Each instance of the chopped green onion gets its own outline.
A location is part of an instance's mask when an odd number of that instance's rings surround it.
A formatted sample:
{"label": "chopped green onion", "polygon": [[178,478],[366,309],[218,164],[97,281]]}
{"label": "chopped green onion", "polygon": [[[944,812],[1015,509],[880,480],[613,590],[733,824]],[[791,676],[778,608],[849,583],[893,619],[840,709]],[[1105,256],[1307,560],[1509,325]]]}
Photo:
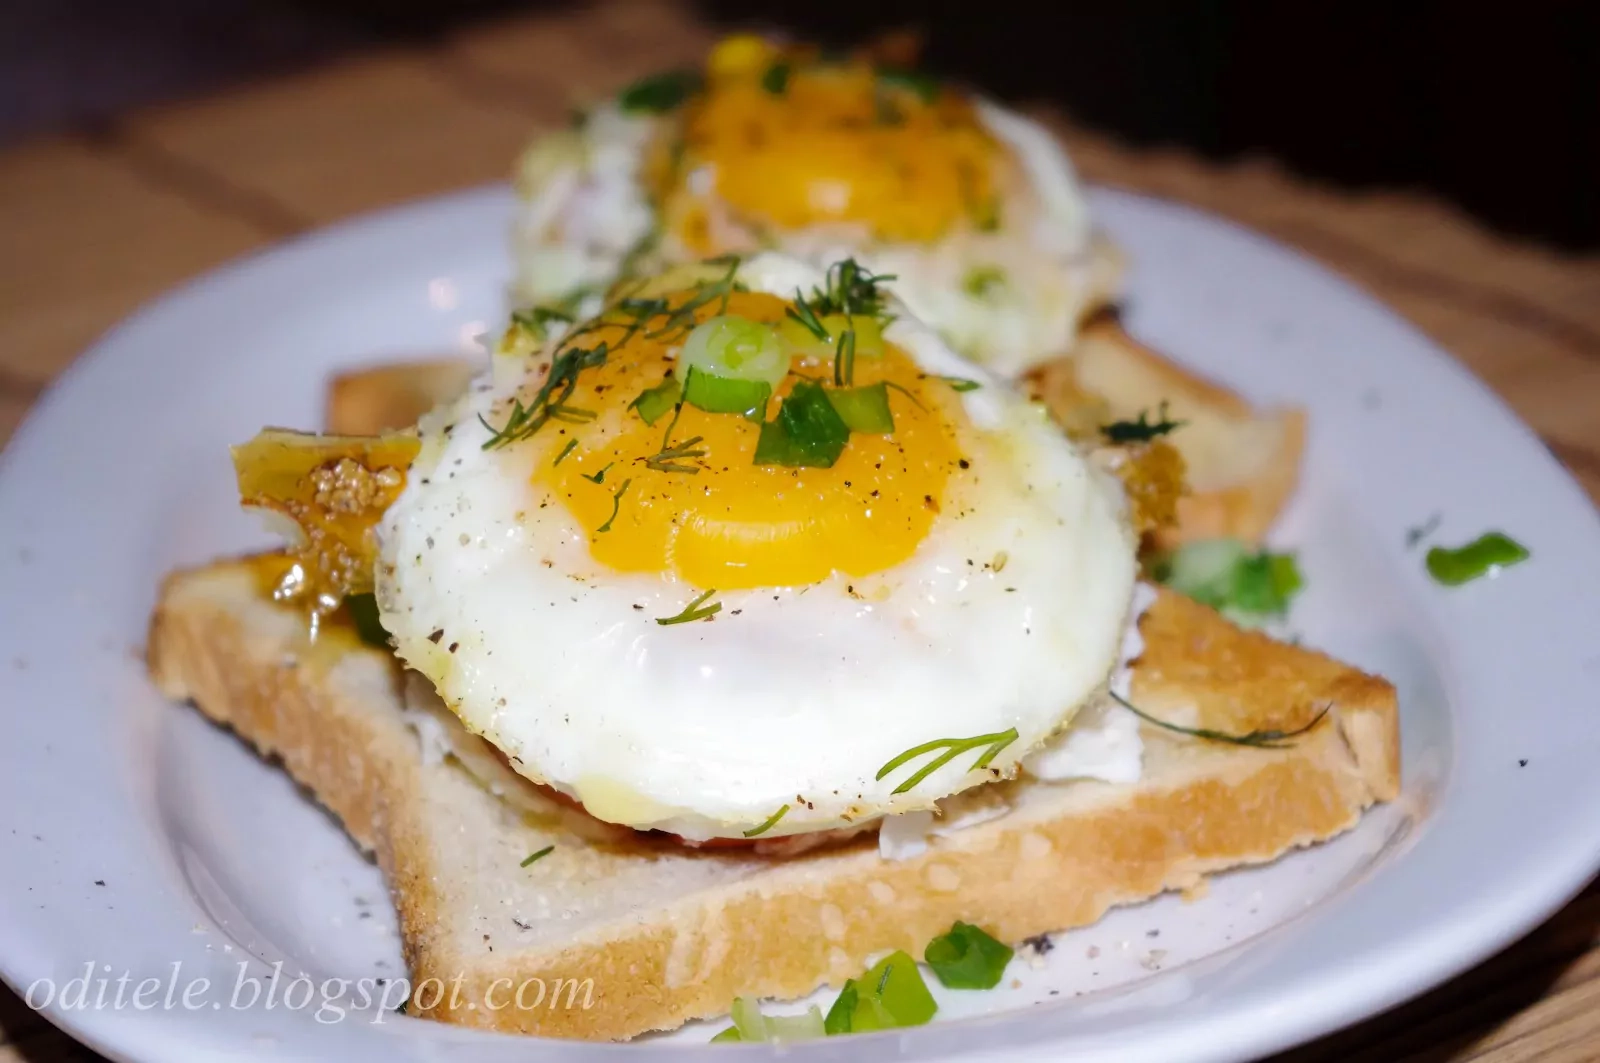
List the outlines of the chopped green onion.
{"label": "chopped green onion", "polygon": [[818,316],[803,302],[798,301],[778,327],[778,334],[787,349],[795,353],[820,360],[835,358],[837,348],[846,332],[854,332],[855,356],[870,359],[882,357],[885,350],[882,322],[877,318],[863,315],[827,314]]}
{"label": "chopped green onion", "polygon": [[859,978],[847,982],[824,1021],[827,1034],[854,1033],[922,1025],[930,1021],[937,1010],[937,1005],[923,980],[915,962],[906,952],[897,950],[882,959]]}
{"label": "chopped green onion", "polygon": [[730,1026],[721,1031],[710,1039],[710,1043],[722,1043],[739,1042],[744,1041],[737,1026]]}
{"label": "chopped green onion", "polygon": [[791,467],[831,467],[841,454],[848,439],[849,429],[829,400],[823,388],[814,382],[801,380],[784,399],[774,420],[762,424],[754,458],[756,465],[779,465]]}
{"label": "chopped green onion", "polygon": [[575,438],[569,440],[557,456],[552,463],[553,466],[558,465],[579,445]]}
{"label": "chopped green onion", "polygon": [[1101,433],[1109,443],[1118,444],[1149,441],[1169,433],[1182,426],[1185,422],[1170,420],[1167,415],[1167,405],[1164,401],[1159,408],[1156,422],[1148,421],[1148,411],[1141,411],[1136,420],[1121,420],[1101,426]]}
{"label": "chopped green onion", "polygon": [[853,1033],[853,1014],[858,1004],[859,994],[855,979],[846,980],[838,996],[825,1017],[825,1033],[830,1036]]}
{"label": "chopped green onion", "polygon": [[637,412],[647,425],[653,425],[662,416],[677,405],[682,394],[682,386],[677,378],[669,376],[659,384],[644,391],[628,406]]}
{"label": "chopped green onion", "polygon": [[692,367],[688,372],[683,389],[684,402],[711,413],[736,413],[756,421],[761,421],[772,392],[771,386],[764,381],[735,379],[717,376]]}
{"label": "chopped green onion", "polygon": [[775,388],[788,372],[789,358],[773,329],[763,324],[733,315],[721,315],[709,319],[694,327],[685,340],[675,368],[676,375],[684,381],[692,370],[728,380],[758,381]]}
{"label": "chopped green onion", "polygon": [[768,818],[755,828],[742,832],[742,836],[747,838],[754,837],[764,834],[777,824],[790,809],[790,805],[786,803]]}
{"label": "chopped green onion", "polygon": [[994,938],[978,927],[958,920],[947,933],[931,940],[925,950],[925,960],[941,983],[950,989],[990,989],[998,984],[1013,954],[1013,949]]}
{"label": "chopped green onion", "polygon": [[667,626],[690,622],[708,618],[720,612],[722,608],[722,603],[704,604],[717,592],[713,589],[706,591],[691,601],[680,613],[670,617],[655,619],[658,625]]}
{"label": "chopped green onion", "polygon": [[1177,591],[1217,610],[1241,626],[1257,626],[1267,620],[1284,615],[1303,582],[1294,554],[1252,549],[1248,544],[1230,538],[1194,541],[1156,559],[1152,566],[1153,578]]}
{"label": "chopped green onion", "polygon": [[390,635],[381,623],[379,610],[373,593],[369,592],[345,596],[344,603],[346,610],[360,640],[366,644],[385,649],[390,648]]}
{"label": "chopped green onion", "polygon": [[731,1016],[740,1041],[749,1042],[781,1041],[786,1042],[819,1038],[826,1035],[825,1022],[819,1007],[813,1005],[805,1013],[795,1016],[769,1016],[762,1014],[758,1002],[752,998],[736,997],[731,1008]]}
{"label": "chopped green onion", "polygon": [[623,90],[617,97],[617,104],[622,111],[632,113],[662,113],[675,109],[702,86],[702,78],[698,72],[691,70],[677,70],[659,73],[642,78]]}
{"label": "chopped green onion", "polygon": [[762,86],[770,94],[780,96],[786,92],[791,73],[791,65],[786,62],[778,62],[768,67],[762,78]]}
{"label": "chopped green onion", "polygon": [[1487,575],[1495,575],[1501,569],[1520,563],[1531,556],[1530,551],[1519,543],[1500,532],[1494,530],[1459,548],[1432,547],[1428,552],[1425,561],[1428,571],[1437,582],[1449,586],[1457,586]]}
{"label": "chopped green onion", "polygon": [[982,385],[978,382],[970,379],[951,376],[942,376],[937,378],[942,380],[958,393],[963,393],[979,389]]}
{"label": "chopped green onion", "polygon": [[554,849],[555,845],[549,845],[542,849],[531,854],[520,862],[520,867],[526,868],[535,862],[550,854]]}
{"label": "chopped green onion", "polygon": [[881,381],[875,384],[857,387],[837,389],[828,392],[828,397],[837,413],[851,431],[874,434],[886,434],[894,431],[894,423],[888,400],[886,383]]}
{"label": "chopped green onion", "polygon": [[931,103],[939,96],[940,86],[937,79],[928,74],[900,67],[880,67],[877,72],[879,80],[890,86],[904,90],[918,96],[924,103]]}

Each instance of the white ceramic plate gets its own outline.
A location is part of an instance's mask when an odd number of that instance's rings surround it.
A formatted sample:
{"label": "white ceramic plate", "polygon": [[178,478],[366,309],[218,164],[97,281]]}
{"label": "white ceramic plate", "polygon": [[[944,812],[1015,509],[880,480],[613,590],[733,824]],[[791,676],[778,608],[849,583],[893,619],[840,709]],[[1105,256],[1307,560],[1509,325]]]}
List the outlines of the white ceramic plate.
{"label": "white ceramic plate", "polygon": [[[1173,1063],[1248,1059],[1364,1017],[1450,976],[1530,928],[1580,888],[1600,861],[1600,532],[1593,509],[1529,431],[1464,371],[1396,317],[1306,259],[1217,220],[1153,201],[1100,192],[1098,214],[1137,263],[1130,306],[1133,331],[1259,399],[1304,402],[1313,424],[1304,487],[1277,538],[1300,548],[1309,586],[1292,619],[1307,641],[1392,678],[1403,697],[1406,794],[1342,840],[1263,869],[1221,876],[1203,901],[1158,900],[1062,936],[1040,970],[1018,962],[997,991],[942,994],[944,1020],[929,1028],[790,1048],[800,1058],[988,1058]],[[263,544],[258,527],[236,509],[226,447],[266,424],[316,426],[330,369],[468,347],[500,314],[510,196],[497,188],[454,196],[344,224],[215,273],[135,316],[70,369],[13,441],[0,468],[0,665],[7,710],[0,752],[0,975],[78,1037],[116,1059],[401,1060],[681,1059],[708,1037],[708,1024],[623,1047],[514,1040],[358,1008],[328,980],[403,976],[392,917],[378,873],[286,778],[192,711],[165,704],[147,684],[138,654],[157,582],[168,568]],[[1530,546],[1533,560],[1457,590],[1430,583],[1405,530],[1442,514],[1434,540],[1454,545],[1498,527]],[[248,1007],[252,986],[281,960],[280,995]],[[733,1059],[769,1054],[769,1048],[726,1046]]]}

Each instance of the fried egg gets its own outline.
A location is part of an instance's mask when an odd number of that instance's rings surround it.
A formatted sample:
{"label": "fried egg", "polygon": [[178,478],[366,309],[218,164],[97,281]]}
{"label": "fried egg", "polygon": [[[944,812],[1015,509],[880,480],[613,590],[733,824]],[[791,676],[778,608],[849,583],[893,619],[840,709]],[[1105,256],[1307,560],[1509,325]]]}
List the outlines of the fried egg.
{"label": "fried egg", "polygon": [[578,127],[547,135],[531,146],[519,163],[514,297],[525,305],[591,301],[622,275],[722,253],[777,249],[823,268],[848,255],[893,280],[894,293],[961,354],[1009,377],[1069,350],[1081,319],[1108,299],[1116,267],[1090,226],[1086,203],[1068,156],[1045,127],[993,102],[858,57],[841,59],[740,35],[715,47],[704,71],[658,75],[589,110]]}
{"label": "fried egg", "polygon": [[[896,298],[874,295],[871,315],[850,317],[860,349],[809,345],[797,327],[841,276],[769,251],[638,287],[593,319],[537,343],[548,320],[522,316],[488,370],[461,399],[428,415],[404,490],[380,521],[376,597],[399,656],[433,683],[446,705],[525,777],[567,795],[600,820],[694,839],[766,837],[851,826],[887,814],[932,808],[938,799],[1016,772],[1021,759],[1061,730],[1117,664],[1136,579],[1135,542],[1121,485],[1054,429],[1041,409],[965,360]],[[697,331],[730,319],[785,338],[779,381],[753,410],[713,413],[681,398],[660,403]],[[886,396],[890,422],[852,429],[830,461],[768,445],[774,431],[801,448],[805,426],[789,415],[820,394],[840,410],[852,390]]]}

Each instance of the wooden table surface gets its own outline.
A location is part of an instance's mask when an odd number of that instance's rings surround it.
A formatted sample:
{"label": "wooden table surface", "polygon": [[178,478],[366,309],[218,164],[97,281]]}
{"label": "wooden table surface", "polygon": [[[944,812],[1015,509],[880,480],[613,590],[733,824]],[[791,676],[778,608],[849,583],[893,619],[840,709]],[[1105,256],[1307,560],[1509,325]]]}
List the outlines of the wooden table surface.
{"label": "wooden table surface", "polygon": [[[533,132],[563,123],[570,101],[611,90],[653,67],[696,59],[713,34],[680,10],[658,0],[609,0],[595,6],[473,29],[427,47],[370,54],[287,79],[133,114],[105,126],[24,144],[0,154],[0,443],[5,440],[53,377],[110,325],[177,283],[242,254],[370,208],[503,178],[517,150]],[[1249,225],[1320,258],[1410,319],[1487,380],[1535,430],[1595,498],[1600,498],[1600,258],[1565,256],[1489,233],[1455,209],[1423,196],[1400,193],[1352,195],[1294,176],[1265,161],[1216,166],[1177,152],[1135,152],[1062,122],[1060,127],[1082,172],[1091,181],[1182,200]],[[1600,888],[1593,886],[1546,925],[1480,968],[1396,1011],[1279,1058],[1278,1062],[1419,1060],[1486,1063],[1600,1060]],[[99,1059],[40,1019],[0,985],[0,1063]]]}

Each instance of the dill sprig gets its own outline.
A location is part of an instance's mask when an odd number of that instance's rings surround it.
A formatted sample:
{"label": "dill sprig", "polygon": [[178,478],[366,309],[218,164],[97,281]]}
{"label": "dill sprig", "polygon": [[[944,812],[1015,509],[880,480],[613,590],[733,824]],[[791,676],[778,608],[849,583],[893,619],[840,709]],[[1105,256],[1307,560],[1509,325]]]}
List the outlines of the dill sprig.
{"label": "dill sprig", "polygon": [[576,424],[592,420],[597,415],[592,411],[566,405],[577,386],[578,375],[585,370],[604,364],[609,354],[608,345],[603,341],[593,348],[569,347],[555,354],[545,380],[533,398],[526,404],[514,398],[505,424],[497,429],[479,414],[479,421],[492,433],[490,439],[482,445],[485,450],[496,448],[531,437],[552,419]]}
{"label": "dill sprig", "polygon": [[674,406],[674,413],[664,432],[661,449],[655,454],[638,460],[643,461],[647,468],[668,473],[678,473],[699,474],[699,466],[683,464],[684,460],[704,457],[707,452],[702,449],[695,449],[696,444],[702,442],[703,436],[695,436],[677,445],[671,445],[671,434],[681,414],[683,404],[681,400]]}
{"label": "dill sprig", "polygon": [[525,868],[537,861],[550,854],[554,849],[555,845],[549,845],[542,849],[531,854],[520,862],[519,866]]}
{"label": "dill sprig", "polygon": [[579,473],[583,478],[599,486],[604,483],[605,473],[616,463],[612,462],[606,465],[592,474],[586,473]]}
{"label": "dill sprig", "polygon": [[786,316],[797,321],[816,338],[825,342],[829,340],[829,332],[819,319],[815,311],[802,293],[797,288],[792,306],[786,309]]}
{"label": "dill sprig", "polygon": [[658,625],[667,626],[707,619],[721,611],[723,605],[719,602],[714,602],[709,605],[704,604],[717,592],[713,589],[705,592],[691,601],[680,613],[670,617],[655,619]]}
{"label": "dill sprig", "polygon": [[1182,426],[1185,422],[1171,420],[1167,415],[1167,402],[1161,402],[1154,422],[1148,420],[1149,411],[1141,411],[1136,420],[1122,420],[1103,425],[1100,430],[1108,442],[1115,444],[1147,442],[1169,433]]}
{"label": "dill sprig", "polygon": [[891,792],[896,795],[908,791],[962,753],[981,748],[985,750],[968,770],[979,770],[987,767],[996,756],[1019,737],[1015,726],[1004,731],[962,739],[954,738],[937,739],[911,748],[898,755],[880,768],[875,778],[880,781],[898,768],[919,757],[939,749],[946,750],[919,769]]}
{"label": "dill sprig", "polygon": [[751,838],[764,834],[776,825],[790,809],[790,805],[786,803],[759,825],[753,829],[742,832],[742,837]]}
{"label": "dill sprig", "polygon": [[596,529],[596,534],[608,532],[620,511],[620,503],[631,482],[631,478],[623,481],[613,495],[613,509],[607,520]]}
{"label": "dill sprig", "polygon": [[1141,710],[1113,691],[1107,691],[1113,699],[1143,720],[1168,731],[1213,742],[1263,749],[1283,749],[1293,746],[1290,740],[1305,734],[1317,726],[1332,708],[1332,702],[1327,702],[1310,721],[1301,727],[1288,731],[1273,729],[1254,730],[1243,734],[1234,734],[1203,728],[1189,728],[1159,719]]}
{"label": "dill sprig", "polygon": [[836,386],[849,386],[853,384],[853,374],[856,346],[856,334],[853,327],[843,330],[835,351],[834,366],[834,382]]}
{"label": "dill sprig", "polygon": [[646,331],[647,338],[655,339],[690,330],[695,326],[697,312],[715,301],[719,302],[717,314],[725,312],[729,297],[735,289],[735,279],[741,260],[736,256],[721,256],[706,261],[711,264],[726,264],[727,270],[720,278],[699,285],[694,296],[675,309],[664,310],[666,319],[659,327]]}
{"label": "dill sprig", "polygon": [[578,441],[575,438],[569,439],[567,443],[551,464],[557,467],[578,445]]}
{"label": "dill sprig", "polygon": [[813,292],[809,305],[817,315],[838,314],[876,317],[882,313],[884,297],[878,285],[897,278],[893,275],[872,274],[852,258],[846,258],[830,266],[826,274],[824,287]]}

